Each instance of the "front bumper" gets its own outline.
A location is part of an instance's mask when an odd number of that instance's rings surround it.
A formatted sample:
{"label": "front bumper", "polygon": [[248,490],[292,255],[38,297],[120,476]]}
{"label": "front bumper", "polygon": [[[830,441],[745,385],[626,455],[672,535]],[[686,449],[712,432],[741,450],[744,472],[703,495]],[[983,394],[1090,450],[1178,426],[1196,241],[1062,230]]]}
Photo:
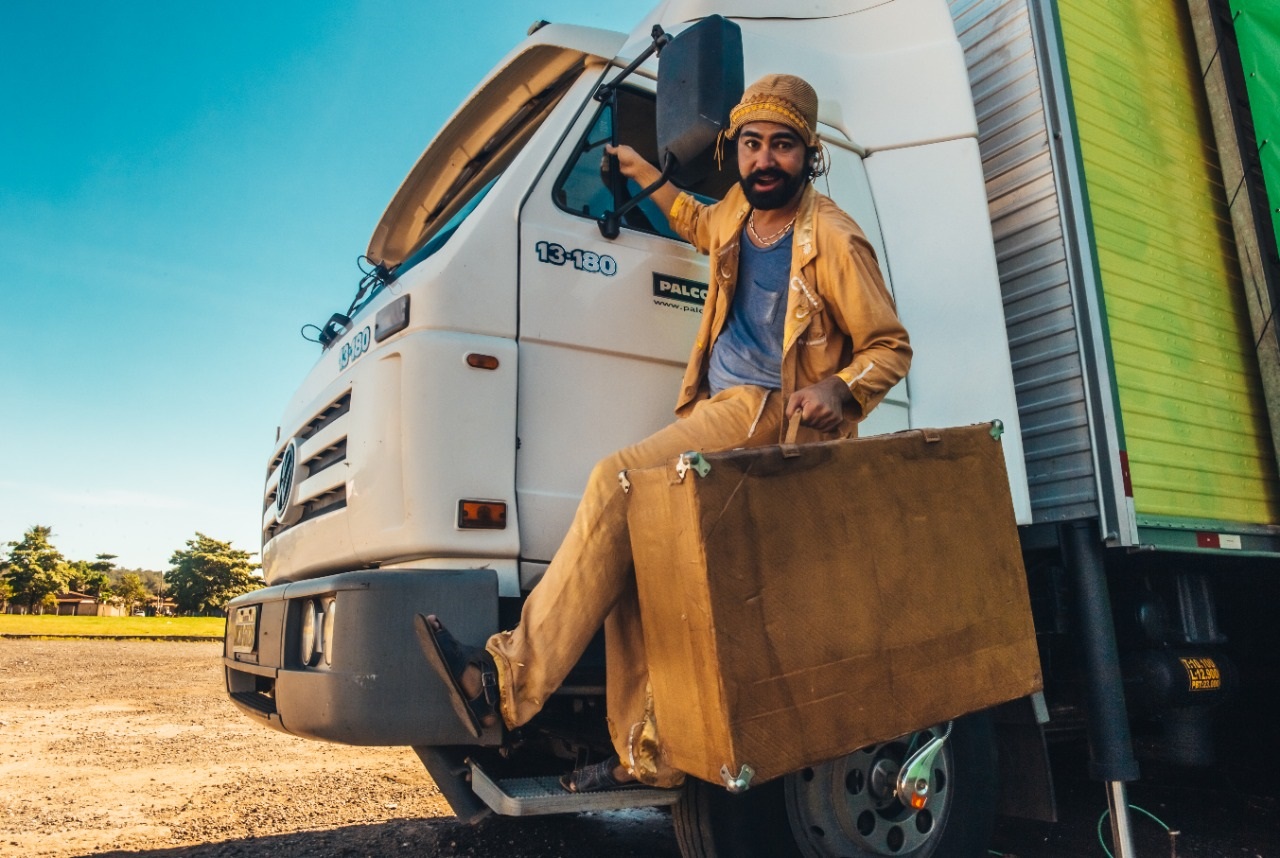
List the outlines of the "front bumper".
{"label": "front bumper", "polygon": [[[479,643],[498,630],[498,592],[496,572],[487,569],[443,570],[356,571],[258,590],[231,601],[223,656],[228,694],[243,713],[278,730],[302,737],[359,745],[414,745],[499,744],[500,730],[489,727],[477,743],[451,709],[443,683],[431,672],[420,652],[412,626],[416,613],[437,613],[461,641]],[[332,632],[326,636],[329,653],[319,652],[304,663],[303,618],[306,610],[330,607]]]}

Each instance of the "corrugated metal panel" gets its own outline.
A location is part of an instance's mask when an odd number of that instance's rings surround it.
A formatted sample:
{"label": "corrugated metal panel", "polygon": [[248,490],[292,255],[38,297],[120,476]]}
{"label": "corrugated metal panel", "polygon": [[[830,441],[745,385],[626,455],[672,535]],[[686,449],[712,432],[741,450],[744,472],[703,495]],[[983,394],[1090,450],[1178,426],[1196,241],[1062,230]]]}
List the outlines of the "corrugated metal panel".
{"label": "corrugated metal panel", "polygon": [[1035,522],[1072,520],[1098,514],[1098,492],[1075,310],[1039,73],[1027,6],[1020,0],[951,0],[951,11],[966,57],[979,125],[979,136],[1005,310]]}
{"label": "corrugated metal panel", "polygon": [[1264,524],[1276,522],[1276,479],[1247,319],[1221,185],[1184,10],[1178,0],[1059,0],[1059,12],[1079,136],[1139,522],[1170,518]]}

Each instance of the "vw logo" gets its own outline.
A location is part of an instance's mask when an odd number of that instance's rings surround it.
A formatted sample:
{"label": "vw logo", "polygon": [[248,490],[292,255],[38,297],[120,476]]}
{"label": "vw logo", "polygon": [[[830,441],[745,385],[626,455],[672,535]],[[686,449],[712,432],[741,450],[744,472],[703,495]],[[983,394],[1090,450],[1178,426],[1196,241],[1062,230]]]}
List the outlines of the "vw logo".
{"label": "vw logo", "polygon": [[292,504],[296,467],[297,451],[297,439],[292,439],[285,449],[279,468],[279,476],[274,505],[276,521],[283,524]]}

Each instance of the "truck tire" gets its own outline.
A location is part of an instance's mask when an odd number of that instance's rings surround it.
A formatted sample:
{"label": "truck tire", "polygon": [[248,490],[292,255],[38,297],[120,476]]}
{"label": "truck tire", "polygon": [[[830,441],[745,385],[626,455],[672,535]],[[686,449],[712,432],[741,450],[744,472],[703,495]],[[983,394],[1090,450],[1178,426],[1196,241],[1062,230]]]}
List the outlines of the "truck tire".
{"label": "truck tire", "polygon": [[721,786],[689,778],[680,799],[673,808],[673,818],[677,842],[683,858],[776,858],[799,858],[801,854],[795,844],[787,816],[783,779],[776,779],[739,795],[730,794]]}
{"label": "truck tire", "polygon": [[980,858],[986,854],[994,822],[997,784],[994,725],[988,715],[980,713],[957,720],[937,767],[935,791],[929,806],[917,813],[908,812],[885,788],[909,751],[941,732],[941,726],[860,750],[833,761],[797,772],[734,797],[718,786],[691,779],[673,814],[678,843],[684,858],[756,858],[792,856],[807,858],[871,858],[875,856],[909,856],[913,858]]}

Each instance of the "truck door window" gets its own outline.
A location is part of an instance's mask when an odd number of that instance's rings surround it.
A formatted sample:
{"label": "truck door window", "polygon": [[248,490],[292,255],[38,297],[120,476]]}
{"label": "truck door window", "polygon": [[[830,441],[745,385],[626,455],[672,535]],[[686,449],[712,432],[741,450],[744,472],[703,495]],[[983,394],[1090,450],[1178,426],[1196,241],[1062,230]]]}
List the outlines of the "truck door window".
{"label": "truck door window", "polygon": [[[616,121],[619,142],[632,146],[643,157],[651,163],[657,162],[655,103],[653,94],[623,87],[618,90],[616,115],[613,107],[603,104],[587,132],[578,143],[574,155],[554,186],[553,195],[556,205],[567,213],[595,220],[607,211],[613,210],[641,189],[631,180],[615,185],[608,171],[608,161],[604,147],[611,139]],[[722,170],[713,168],[696,182],[680,186],[707,203],[721,198],[736,178],[736,167],[731,157],[726,159]],[[658,206],[651,200],[646,200],[623,217],[623,225],[628,228],[679,240]]]}

